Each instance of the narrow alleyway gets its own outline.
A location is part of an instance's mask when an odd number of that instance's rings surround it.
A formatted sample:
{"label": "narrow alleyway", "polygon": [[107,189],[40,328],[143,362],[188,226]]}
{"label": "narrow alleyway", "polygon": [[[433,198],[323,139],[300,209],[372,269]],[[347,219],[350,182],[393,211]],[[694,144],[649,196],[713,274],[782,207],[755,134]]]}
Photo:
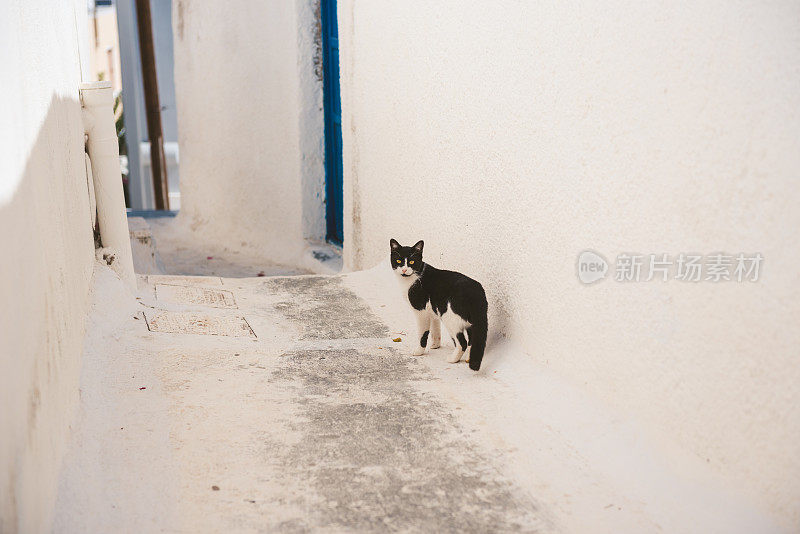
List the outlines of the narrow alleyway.
{"label": "narrow alleyway", "polygon": [[154,274],[138,275],[138,291],[131,293],[109,267],[96,266],[81,379],[80,409],[60,479],[54,531],[62,533],[131,532],[601,532],[701,531],[747,532],[773,530],[764,516],[725,491],[722,481],[708,479],[700,487],[692,476],[702,464],[650,438],[501,339],[493,338],[479,374],[446,361],[447,346],[420,357],[410,356],[415,336],[388,267],[347,274],[232,278]]}
{"label": "narrow alleyway", "polygon": [[[0,534],[398,533],[800,534],[800,250],[794,247],[800,226],[800,2],[426,2],[321,0],[221,2],[206,0],[7,0],[0,3],[0,95],[0,228]],[[448,301],[447,309],[476,323],[465,280],[436,270],[456,271],[481,284],[488,309],[485,351],[478,372],[451,360],[454,332],[442,332],[444,345],[434,350],[435,324],[426,333],[395,270],[402,265],[419,270],[425,291]],[[390,240],[419,247],[405,262],[391,258]]]}

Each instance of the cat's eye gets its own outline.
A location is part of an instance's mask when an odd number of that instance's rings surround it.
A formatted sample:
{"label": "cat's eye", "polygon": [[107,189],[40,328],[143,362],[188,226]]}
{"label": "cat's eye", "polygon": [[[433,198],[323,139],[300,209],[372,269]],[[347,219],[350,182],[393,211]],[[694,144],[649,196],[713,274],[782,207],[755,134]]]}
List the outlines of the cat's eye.
{"label": "cat's eye", "polygon": [[398,259],[397,258],[396,263],[400,264],[402,262],[400,261],[402,260]]}
{"label": "cat's eye", "polygon": [[413,265],[414,264],[414,260],[412,260],[408,262],[409,265]]}

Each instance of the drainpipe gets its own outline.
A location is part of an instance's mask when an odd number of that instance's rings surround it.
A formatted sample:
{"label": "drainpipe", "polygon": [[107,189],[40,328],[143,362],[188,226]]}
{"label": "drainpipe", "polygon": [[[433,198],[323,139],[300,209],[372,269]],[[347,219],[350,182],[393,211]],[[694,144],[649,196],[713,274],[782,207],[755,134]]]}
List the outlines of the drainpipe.
{"label": "drainpipe", "polygon": [[157,78],[155,52],[152,31],[150,0],[135,0],[137,15],[137,25],[139,32],[139,38],[142,79],[144,92],[148,134],[150,145],[151,170],[153,181],[155,206],[157,210],[170,210],[169,204],[167,170],[164,152],[160,102]]}
{"label": "drainpipe", "polygon": [[113,91],[110,81],[80,83],[83,123],[87,138],[87,149],[91,162],[97,209],[97,218],[102,245],[113,250],[115,254],[116,269],[123,281],[132,289],[136,290],[136,279],[134,271],[119,159],[119,149],[113,113]]}

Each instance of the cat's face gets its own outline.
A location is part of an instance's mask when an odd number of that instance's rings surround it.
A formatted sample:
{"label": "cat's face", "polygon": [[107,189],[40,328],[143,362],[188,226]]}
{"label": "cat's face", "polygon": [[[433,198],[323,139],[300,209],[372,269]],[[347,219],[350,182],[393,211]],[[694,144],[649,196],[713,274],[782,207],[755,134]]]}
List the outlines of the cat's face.
{"label": "cat's face", "polygon": [[390,239],[390,262],[395,273],[402,277],[417,277],[423,269],[422,254],[424,242],[420,240],[413,247],[401,246],[395,239]]}

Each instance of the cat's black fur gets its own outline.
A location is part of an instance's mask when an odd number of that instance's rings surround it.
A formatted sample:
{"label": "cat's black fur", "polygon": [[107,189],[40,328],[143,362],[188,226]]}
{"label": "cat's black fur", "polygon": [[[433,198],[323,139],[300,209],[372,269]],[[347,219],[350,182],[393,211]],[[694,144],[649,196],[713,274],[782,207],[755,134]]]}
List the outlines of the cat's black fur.
{"label": "cat's black fur", "polygon": [[[439,318],[448,311],[448,303],[450,312],[454,312],[469,324],[463,332],[449,332],[457,338],[453,340],[454,346],[458,341],[463,351],[470,347],[469,368],[476,371],[480,368],[485,349],[488,328],[487,311],[488,306],[484,290],[480,283],[458,272],[438,269],[422,261],[423,240],[411,247],[401,246],[394,238],[390,242],[390,260],[393,269],[397,270],[401,266],[410,268],[413,272],[408,275],[417,277],[408,290],[408,299],[411,306],[418,311],[425,310],[429,301],[433,311]],[[426,331],[421,334],[420,346],[425,347],[430,332]]]}

